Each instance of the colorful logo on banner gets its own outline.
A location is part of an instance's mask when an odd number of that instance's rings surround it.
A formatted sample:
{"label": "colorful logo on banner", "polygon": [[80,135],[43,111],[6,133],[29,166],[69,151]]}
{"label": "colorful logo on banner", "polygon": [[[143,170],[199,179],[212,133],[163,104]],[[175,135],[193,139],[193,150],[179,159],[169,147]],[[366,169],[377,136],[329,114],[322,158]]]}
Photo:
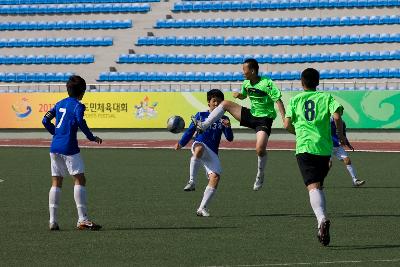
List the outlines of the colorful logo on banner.
{"label": "colorful logo on banner", "polygon": [[12,105],[12,108],[18,118],[25,118],[29,116],[31,114],[32,110],[27,98],[24,97],[18,102]]}
{"label": "colorful logo on banner", "polygon": [[135,117],[138,119],[145,119],[145,118],[149,119],[156,118],[158,113],[156,110],[156,106],[158,105],[158,102],[156,102],[150,103],[150,98],[147,96],[145,96],[142,101],[141,100],[139,104],[134,105],[135,109],[136,109],[135,113]]}

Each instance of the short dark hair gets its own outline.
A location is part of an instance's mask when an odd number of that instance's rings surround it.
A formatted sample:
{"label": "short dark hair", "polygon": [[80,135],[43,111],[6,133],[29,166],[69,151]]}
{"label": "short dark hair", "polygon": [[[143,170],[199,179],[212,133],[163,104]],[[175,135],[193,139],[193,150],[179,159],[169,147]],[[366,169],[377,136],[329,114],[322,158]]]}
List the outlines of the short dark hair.
{"label": "short dark hair", "polygon": [[219,98],[223,101],[224,100],[224,96],[223,92],[218,89],[211,89],[211,90],[207,92],[207,102],[208,102],[213,98]]}
{"label": "short dark hair", "polygon": [[315,69],[311,68],[308,68],[304,70],[301,75],[301,80],[305,88],[306,87],[308,89],[315,89],[319,84],[319,80],[320,76],[319,72]]}
{"label": "short dark hair", "polygon": [[258,61],[256,59],[252,58],[249,58],[244,61],[244,64],[247,63],[250,69],[256,71],[254,72],[258,73],[259,69]]}
{"label": "short dark hair", "polygon": [[69,97],[74,97],[76,98],[80,96],[85,92],[86,88],[86,84],[85,80],[81,77],[77,75],[74,75],[70,76],[66,84],[67,89]]}

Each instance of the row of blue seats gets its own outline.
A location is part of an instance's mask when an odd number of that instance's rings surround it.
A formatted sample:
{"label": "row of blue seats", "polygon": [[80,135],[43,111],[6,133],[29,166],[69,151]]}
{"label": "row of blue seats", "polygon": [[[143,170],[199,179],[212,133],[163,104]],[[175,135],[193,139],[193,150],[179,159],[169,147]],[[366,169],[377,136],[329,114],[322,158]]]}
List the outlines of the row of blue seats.
{"label": "row of blue seats", "polygon": [[121,54],[118,59],[117,63],[139,63],[162,64],[242,64],[246,58],[255,58],[260,63],[266,63],[273,64],[278,63],[282,64],[289,63],[301,63],[324,62],[358,61],[369,61],[374,60],[378,61],[385,60],[400,60],[400,50],[395,50],[393,51],[375,51],[330,53],[278,54],[263,54],[249,55],[237,54],[233,55],[229,54],[210,54],[206,55],[202,54]]}
{"label": "row of blue seats", "polygon": [[[183,84],[178,88],[168,88],[170,87],[162,88],[138,87],[133,86],[125,88],[111,87],[113,88],[92,88],[87,90],[87,92],[153,92],[204,92],[208,91],[199,87],[191,85],[186,86]],[[320,85],[318,88],[319,91],[370,91],[378,90],[380,91],[389,90],[400,90],[400,88],[396,86],[374,85],[369,85],[369,84],[362,86],[350,86],[346,84],[341,86],[337,84],[328,84],[326,85]],[[23,93],[50,92],[50,89],[40,88],[36,89],[30,88],[24,88],[12,89],[14,88],[2,89],[0,87],[0,93]],[[303,91],[303,88],[295,87],[291,87],[283,86],[280,91]],[[228,88],[222,88],[221,91],[226,92],[231,92],[235,90]]]}
{"label": "row of blue seats", "polygon": [[154,28],[211,28],[242,27],[314,27],[337,26],[369,25],[398,24],[400,23],[400,15],[385,15],[383,16],[365,16],[327,17],[322,18],[318,17],[311,18],[307,17],[301,18],[234,18],[236,19],[228,18],[224,19],[220,18],[212,19],[158,19]]}
{"label": "row of blue seats", "polygon": [[166,36],[156,37],[152,36],[148,37],[139,37],[136,45],[141,46],[169,46],[173,45],[182,46],[219,46],[223,45],[238,46],[265,46],[288,45],[319,45],[342,44],[382,43],[387,43],[400,42],[400,33],[393,33],[391,34],[369,34],[335,35],[313,36],[244,36],[231,36],[227,37],[219,36]]}
{"label": "row of blue seats", "polygon": [[76,38],[71,37],[72,38],[25,38],[19,39],[15,38],[5,39],[0,39],[0,48],[7,47],[61,47],[82,46],[113,46],[113,41],[112,37],[90,37],[86,38],[82,37],[74,37]]}
{"label": "row of blue seats", "polygon": [[400,6],[400,0],[262,0],[260,1],[212,1],[178,2],[175,3],[172,11],[176,12],[185,11],[197,11],[220,10],[254,10],[277,9],[295,9],[318,8],[353,8],[376,7],[387,7]]}
{"label": "row of blue seats", "polygon": [[0,14],[18,15],[25,14],[56,14],[87,13],[108,13],[131,12],[146,12],[150,11],[150,4],[133,4],[129,3],[125,4],[118,4],[74,4],[46,5],[4,5],[0,6]]}
{"label": "row of blue seats", "polygon": [[[97,81],[243,81],[243,72],[101,72]],[[344,79],[377,78],[400,78],[400,68],[392,68],[386,69],[343,69],[321,70],[320,75],[321,79]],[[269,77],[274,80],[298,80],[300,77],[300,71],[275,71],[262,73],[261,75]]]}
{"label": "row of blue seats", "polygon": [[0,65],[4,64],[6,65],[17,64],[15,65],[28,64],[88,64],[94,62],[94,56],[90,54],[67,55],[61,54],[55,55],[7,55],[9,56],[4,55],[0,55]]}
{"label": "row of blue seats", "polygon": [[70,72],[62,73],[64,72],[59,72],[55,73],[51,72],[47,73],[48,72],[27,72],[15,73],[7,72],[9,73],[0,72],[0,82],[64,82],[68,80],[71,75],[73,75],[74,74]]}
{"label": "row of blue seats", "polygon": [[76,20],[78,21],[69,20],[67,21],[24,21],[18,22],[14,21],[10,22],[0,22],[0,31],[21,30],[59,30],[82,29],[109,29],[132,28],[132,20]]}
{"label": "row of blue seats", "polygon": [[82,3],[141,3],[156,2],[160,2],[160,0],[0,0],[0,4],[3,5],[18,5],[39,4],[63,4]]}

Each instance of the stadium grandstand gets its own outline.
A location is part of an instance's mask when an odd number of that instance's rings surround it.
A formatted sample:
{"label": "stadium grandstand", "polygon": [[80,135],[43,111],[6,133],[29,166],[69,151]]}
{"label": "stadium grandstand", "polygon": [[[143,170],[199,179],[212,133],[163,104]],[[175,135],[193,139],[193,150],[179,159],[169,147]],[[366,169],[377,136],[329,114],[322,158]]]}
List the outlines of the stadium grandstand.
{"label": "stadium grandstand", "polygon": [[241,66],[244,59],[252,57],[260,61],[262,74],[270,77],[278,83],[282,90],[300,90],[299,75],[305,65],[320,70],[323,90],[398,90],[400,74],[399,62],[400,58],[400,17],[399,13],[400,1],[394,0],[377,1],[373,0],[312,0],[208,1],[106,0],[0,0],[0,84],[0,92],[31,92],[47,90],[64,90],[63,82],[73,73],[83,75],[91,86],[91,91],[167,91],[171,90],[198,91],[210,88],[210,82],[225,90],[237,90],[243,78]]}

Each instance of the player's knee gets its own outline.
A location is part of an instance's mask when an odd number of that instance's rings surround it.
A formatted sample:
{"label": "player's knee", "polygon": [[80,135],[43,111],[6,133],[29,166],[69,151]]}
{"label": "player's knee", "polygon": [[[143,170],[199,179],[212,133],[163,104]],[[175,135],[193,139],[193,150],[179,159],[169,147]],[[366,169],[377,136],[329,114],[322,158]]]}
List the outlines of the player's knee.
{"label": "player's knee", "polygon": [[347,157],[343,159],[344,164],[346,165],[350,165],[351,163],[351,161],[349,157]]}
{"label": "player's knee", "polygon": [[265,148],[256,148],[256,154],[261,157],[264,157],[266,155],[266,151]]}
{"label": "player's knee", "polygon": [[85,174],[77,174],[79,175],[74,175],[75,183],[75,185],[79,185],[84,186],[86,185],[86,179],[84,175]]}

